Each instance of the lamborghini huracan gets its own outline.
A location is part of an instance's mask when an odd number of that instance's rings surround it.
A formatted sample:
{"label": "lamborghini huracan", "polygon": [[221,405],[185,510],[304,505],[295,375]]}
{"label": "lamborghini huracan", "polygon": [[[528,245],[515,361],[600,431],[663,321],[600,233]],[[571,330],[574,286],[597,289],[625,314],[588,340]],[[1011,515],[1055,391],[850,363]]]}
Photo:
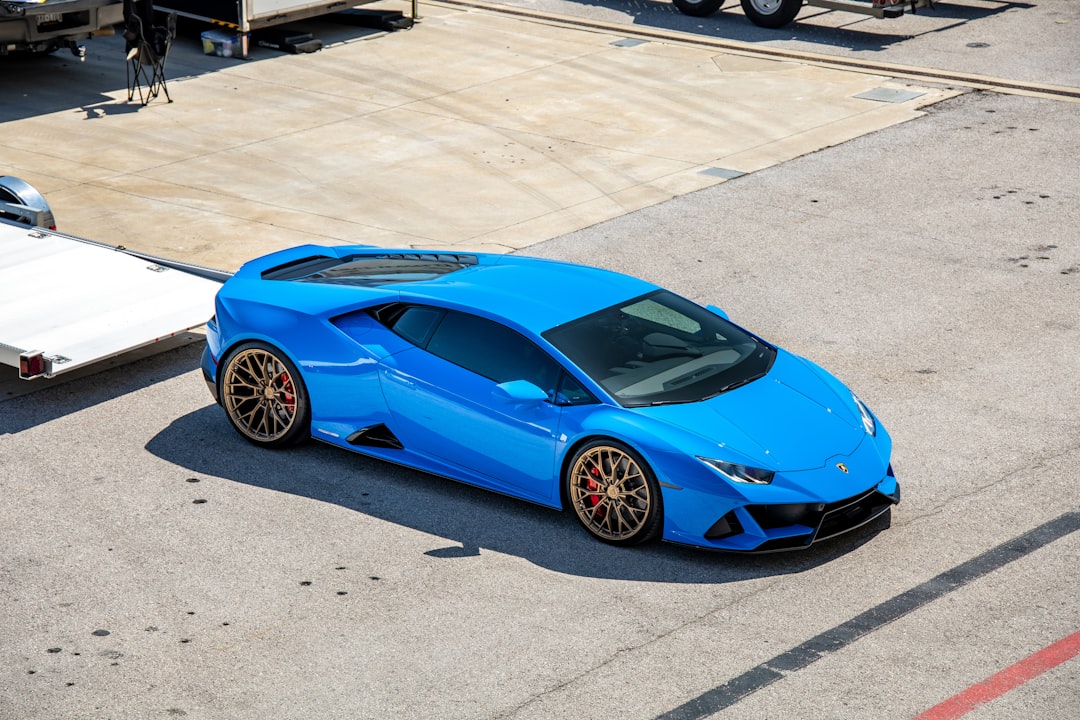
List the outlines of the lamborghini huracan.
{"label": "lamborghini huracan", "polygon": [[734,324],[719,307],[704,307],[641,279],[590,267],[522,256],[308,245],[274,253],[245,264],[219,291],[201,365],[207,384],[232,426],[248,441],[267,448],[283,448],[314,437],[326,443],[554,508],[570,509],[586,530],[603,542],[627,546],[658,539],[711,549],[754,553],[801,548],[866,524],[889,511],[901,495],[890,461],[891,437],[865,403],[830,373]]}

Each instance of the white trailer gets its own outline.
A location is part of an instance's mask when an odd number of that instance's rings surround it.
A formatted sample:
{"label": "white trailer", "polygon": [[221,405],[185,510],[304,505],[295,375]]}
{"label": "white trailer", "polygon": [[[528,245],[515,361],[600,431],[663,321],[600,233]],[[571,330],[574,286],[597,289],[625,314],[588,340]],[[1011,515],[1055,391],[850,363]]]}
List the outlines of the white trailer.
{"label": "white trailer", "polygon": [[[768,28],[781,28],[792,22],[804,5],[832,10],[851,12],[868,15],[878,18],[897,18],[903,16],[906,7],[913,13],[920,9],[934,7],[935,0],[740,0],[744,13],[754,24]],[[673,0],[675,7],[685,14],[697,17],[710,16],[719,10],[727,0]]]}
{"label": "white trailer", "polygon": [[228,44],[228,49],[217,54],[236,57],[247,57],[252,41],[250,33],[305,18],[348,10],[376,0],[158,0],[156,8],[225,28],[212,33],[217,36],[227,32],[229,37],[208,38],[210,32],[203,33],[204,43],[210,43],[209,47],[217,41]]}
{"label": "white trailer", "polygon": [[346,10],[375,0],[157,0],[156,7],[161,10],[175,12],[179,15],[221,26],[235,32],[239,37],[241,56],[246,57],[248,53],[249,36],[251,32],[302,19]]}
{"label": "white trailer", "polygon": [[0,363],[18,368],[20,379],[48,378],[173,337],[204,324],[214,313],[214,295],[230,274],[180,262],[168,260],[60,233],[46,226],[52,225],[52,213],[36,191],[14,178],[0,176]]}

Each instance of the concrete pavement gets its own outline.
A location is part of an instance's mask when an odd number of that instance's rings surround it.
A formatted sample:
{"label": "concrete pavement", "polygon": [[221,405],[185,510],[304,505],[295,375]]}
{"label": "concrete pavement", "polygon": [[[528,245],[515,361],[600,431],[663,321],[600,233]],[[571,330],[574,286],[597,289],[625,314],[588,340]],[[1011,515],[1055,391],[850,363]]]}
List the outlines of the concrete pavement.
{"label": "concrete pavement", "polygon": [[[312,55],[286,55],[256,47],[249,62],[203,55],[194,34],[180,38],[169,57],[168,74],[172,105],[158,99],[143,107],[126,101],[121,38],[94,39],[84,66],[64,56],[18,62],[4,81],[8,95],[25,98],[1,108],[0,173],[18,175],[40,189],[52,203],[62,229],[93,239],[227,270],[269,251],[305,242],[512,251],[908,120],[956,91],[682,45],[634,41],[617,34],[576,30],[478,12],[424,5],[422,21],[410,31],[374,36],[367,31],[317,22],[316,30],[329,46]],[[885,89],[884,99],[859,97]]]}

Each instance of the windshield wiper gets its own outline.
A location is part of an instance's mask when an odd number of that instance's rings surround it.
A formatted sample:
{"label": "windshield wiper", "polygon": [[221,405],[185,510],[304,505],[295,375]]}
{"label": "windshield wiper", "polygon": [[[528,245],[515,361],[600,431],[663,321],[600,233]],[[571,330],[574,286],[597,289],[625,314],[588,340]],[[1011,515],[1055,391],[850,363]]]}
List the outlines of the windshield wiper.
{"label": "windshield wiper", "polygon": [[765,376],[766,373],[759,373],[761,374],[754,375],[735,381],[723,386],[716,392],[704,398],[706,400],[713,398],[742,386],[746,385]]}

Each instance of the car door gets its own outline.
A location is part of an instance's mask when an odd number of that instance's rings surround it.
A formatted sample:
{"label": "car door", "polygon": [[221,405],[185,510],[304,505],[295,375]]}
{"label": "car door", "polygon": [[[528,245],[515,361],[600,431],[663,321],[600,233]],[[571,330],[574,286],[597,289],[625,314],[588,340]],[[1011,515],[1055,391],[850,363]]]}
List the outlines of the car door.
{"label": "car door", "polygon": [[[395,421],[394,431],[408,450],[430,456],[464,470],[476,484],[548,504],[557,504],[554,464],[561,408],[552,402],[563,369],[539,347],[520,334],[494,321],[464,313],[414,305],[401,313],[392,323],[391,329],[417,345],[384,359],[381,377],[384,392]],[[498,383],[526,379],[548,394],[548,400],[515,400],[496,390]]]}

